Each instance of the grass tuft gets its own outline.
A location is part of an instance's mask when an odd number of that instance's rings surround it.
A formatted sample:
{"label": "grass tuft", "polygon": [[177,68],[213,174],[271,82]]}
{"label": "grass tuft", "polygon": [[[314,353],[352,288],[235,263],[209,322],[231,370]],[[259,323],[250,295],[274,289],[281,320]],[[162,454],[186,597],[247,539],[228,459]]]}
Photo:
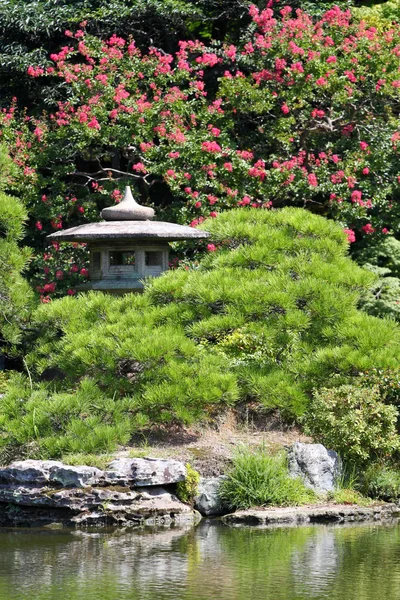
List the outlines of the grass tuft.
{"label": "grass tuft", "polygon": [[221,485],[220,496],[222,501],[231,509],[245,509],[257,506],[295,506],[310,503],[316,500],[316,496],[314,492],[306,487],[300,478],[291,478],[288,473],[286,452],[272,456],[266,453],[264,448],[253,450],[243,447],[236,452],[231,470],[227,473],[227,478]]}

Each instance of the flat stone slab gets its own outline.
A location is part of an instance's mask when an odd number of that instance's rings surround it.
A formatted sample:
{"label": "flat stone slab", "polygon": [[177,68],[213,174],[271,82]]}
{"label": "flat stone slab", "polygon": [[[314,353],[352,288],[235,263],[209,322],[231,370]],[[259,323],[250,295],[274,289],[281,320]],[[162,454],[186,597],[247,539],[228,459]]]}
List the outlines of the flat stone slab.
{"label": "flat stone slab", "polygon": [[186,469],[183,463],[172,459],[136,458],[137,459],[120,458],[111,462],[108,470],[103,473],[102,478],[107,484],[113,484],[133,486],[154,486],[167,485],[183,481],[186,477]]}
{"label": "flat stone slab", "polygon": [[184,480],[186,476],[186,469],[183,463],[170,459],[139,458],[135,459],[121,458],[115,460],[110,463],[108,470],[103,471],[95,467],[87,466],[70,466],[58,461],[49,461],[35,460],[15,461],[8,466],[0,469],[0,484],[14,484],[39,486],[50,483],[55,487],[80,488],[95,485],[113,485],[133,487],[158,486],[173,484]]}
{"label": "flat stone slab", "polygon": [[223,516],[222,521],[226,524],[232,526],[245,526],[266,527],[283,524],[288,525],[298,525],[314,523],[343,523],[355,521],[379,521],[396,519],[400,519],[400,506],[393,504],[382,504],[372,506],[364,507],[352,505],[329,505],[305,507],[288,507],[282,508],[276,507],[244,510]]}

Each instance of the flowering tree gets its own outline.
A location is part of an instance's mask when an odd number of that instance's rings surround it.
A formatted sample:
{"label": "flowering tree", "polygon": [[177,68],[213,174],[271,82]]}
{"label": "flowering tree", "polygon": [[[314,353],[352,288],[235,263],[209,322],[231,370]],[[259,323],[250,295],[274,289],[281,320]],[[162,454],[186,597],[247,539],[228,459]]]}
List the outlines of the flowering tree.
{"label": "flowering tree", "polygon": [[[51,66],[29,66],[28,73],[33,79],[57,77],[65,84],[66,98],[55,111],[39,119],[27,116],[22,120],[13,107],[2,114],[3,137],[8,143],[21,172],[14,185],[23,191],[31,216],[31,233],[38,247],[47,232],[98,217],[99,208],[112,201],[119,201],[123,184],[132,183],[144,201],[157,204],[159,218],[163,214],[193,225],[232,207],[249,205],[265,209],[292,203],[339,220],[347,231],[350,243],[394,232],[399,221],[399,191],[398,150],[400,142],[399,103],[399,26],[380,32],[362,22],[353,22],[350,11],[333,7],[316,20],[300,10],[270,1],[264,10],[250,6],[251,24],[242,45],[215,43],[208,47],[199,41],[182,41],[175,55],[152,48],[144,55],[131,40],[114,35],[105,42],[86,34],[84,30],[66,33],[68,44],[51,57]],[[36,262],[46,277],[40,289],[44,298],[58,289],[74,291],[66,272],[85,278],[86,271],[82,261],[69,253],[67,270],[58,244]]]}

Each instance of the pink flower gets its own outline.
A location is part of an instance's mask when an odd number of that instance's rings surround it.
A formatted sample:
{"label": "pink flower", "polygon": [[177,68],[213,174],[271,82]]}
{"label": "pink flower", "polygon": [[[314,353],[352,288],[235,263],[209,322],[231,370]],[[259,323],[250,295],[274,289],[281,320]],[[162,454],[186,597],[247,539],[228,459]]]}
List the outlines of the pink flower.
{"label": "pink flower", "polygon": [[363,151],[367,150],[368,146],[367,142],[361,141],[359,145],[360,145],[360,149]]}
{"label": "pink flower", "polygon": [[180,154],[179,152],[171,152],[167,155],[171,158],[174,159],[179,158]]}
{"label": "pink flower", "polygon": [[68,289],[67,294],[67,295],[72,296],[76,294],[76,291],[72,289]]}
{"label": "pink flower", "polygon": [[92,129],[95,129],[100,130],[101,128],[101,127],[96,118],[97,117],[92,117],[92,119],[88,122],[87,126]]}
{"label": "pink flower", "polygon": [[360,203],[362,198],[362,192],[358,190],[354,190],[351,195],[351,201],[354,203]]}
{"label": "pink flower", "polygon": [[245,160],[250,160],[254,158],[254,154],[250,151],[243,150],[243,151],[238,150],[236,153],[239,157]]}
{"label": "pink flower", "polygon": [[81,212],[79,213],[84,214],[85,210],[83,206],[78,206],[77,208],[78,212]]}
{"label": "pink flower", "polygon": [[35,226],[40,232],[43,228],[43,226],[41,222],[39,221],[38,220],[35,224]]}
{"label": "pink flower", "polygon": [[211,129],[211,133],[216,137],[220,136],[221,130],[215,127],[212,127]]}
{"label": "pink flower", "polygon": [[371,234],[375,232],[375,227],[374,229],[370,222],[362,227],[362,230],[367,234]]}
{"label": "pink flower", "polygon": [[348,242],[351,243],[355,242],[356,240],[355,232],[351,229],[344,229],[343,231],[347,236]]}
{"label": "pink flower", "polygon": [[332,55],[328,57],[326,62],[329,63],[336,63],[337,61],[337,57]]}
{"label": "pink flower", "polygon": [[56,288],[56,284],[53,282],[51,283],[45,284],[43,287],[43,292],[46,293],[50,293],[54,292]]}
{"label": "pink flower", "polygon": [[314,173],[310,173],[309,175],[308,173],[308,182],[311,186],[315,187],[318,186],[318,183],[316,175]]}
{"label": "pink flower", "polygon": [[245,206],[250,204],[251,202],[251,198],[249,196],[245,195],[242,199],[242,200],[237,202],[238,206]]}
{"label": "pink flower", "polygon": [[221,148],[219,144],[217,142],[213,141],[206,141],[202,143],[202,150],[207,152],[214,153],[221,152]]}
{"label": "pink flower", "polygon": [[213,252],[217,250],[216,246],[213,244],[208,244],[207,247],[208,252]]}
{"label": "pink flower", "polygon": [[195,208],[197,208],[197,209],[201,207],[202,205],[201,201],[197,201],[195,204]]}
{"label": "pink flower", "polygon": [[370,171],[368,167],[364,167],[366,168],[363,168],[362,172],[364,175],[368,175]]}
{"label": "pink flower", "polygon": [[70,272],[73,273],[75,273],[79,271],[79,267],[75,264],[73,264],[70,268]]}
{"label": "pink flower", "polygon": [[288,114],[290,111],[290,109],[286,103],[281,106],[281,110],[284,114]]}
{"label": "pink flower", "polygon": [[231,162],[227,162],[223,164],[224,168],[228,171],[231,172],[233,171],[233,167]]}
{"label": "pink flower", "polygon": [[174,170],[170,169],[169,168],[166,172],[166,176],[172,178],[172,179],[176,179],[176,174]]}
{"label": "pink flower", "polygon": [[42,202],[46,203],[47,201],[47,197],[46,195],[42,195]]}
{"label": "pink flower", "polygon": [[55,274],[56,278],[56,279],[61,280],[63,280],[64,276],[64,274],[62,270],[57,270]]}
{"label": "pink flower", "polygon": [[147,173],[147,170],[145,166],[142,162],[138,162],[132,166],[132,169],[137,172],[140,172]]}
{"label": "pink flower", "polygon": [[382,228],[382,233],[385,234],[389,234],[389,230],[385,227],[386,228]]}
{"label": "pink flower", "polygon": [[42,141],[41,140],[43,136],[43,130],[38,127],[36,127],[33,133],[38,140],[38,141]]}
{"label": "pink flower", "polygon": [[207,198],[209,202],[210,205],[215,205],[213,204],[217,203],[218,199],[216,196],[212,195],[208,195]]}
{"label": "pink flower", "polygon": [[80,276],[81,275],[85,277],[88,277],[89,275],[89,271],[85,268],[81,268],[80,272]]}
{"label": "pink flower", "polygon": [[217,217],[217,213],[215,211],[211,211],[213,212],[210,212],[210,216],[211,218],[215,218]]}
{"label": "pink flower", "polygon": [[120,190],[116,189],[111,193],[111,197],[115,200],[116,203],[120,202],[122,197],[122,193]]}
{"label": "pink flower", "polygon": [[326,86],[328,82],[326,78],[322,77],[320,77],[320,78],[316,80],[316,85],[321,86]]}

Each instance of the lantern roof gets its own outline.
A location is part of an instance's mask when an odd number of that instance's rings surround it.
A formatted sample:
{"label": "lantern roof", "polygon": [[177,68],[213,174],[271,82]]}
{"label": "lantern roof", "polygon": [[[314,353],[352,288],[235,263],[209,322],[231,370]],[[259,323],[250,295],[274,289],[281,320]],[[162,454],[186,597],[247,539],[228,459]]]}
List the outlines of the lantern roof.
{"label": "lantern roof", "polygon": [[47,236],[50,240],[73,242],[91,242],[111,240],[145,240],[174,241],[188,239],[203,239],[209,236],[208,232],[198,230],[191,227],[167,222],[151,221],[154,215],[154,210],[149,207],[143,207],[134,200],[130,188],[127,187],[122,201],[115,206],[103,209],[101,215],[105,220],[100,222],[90,223],[60,231]]}

